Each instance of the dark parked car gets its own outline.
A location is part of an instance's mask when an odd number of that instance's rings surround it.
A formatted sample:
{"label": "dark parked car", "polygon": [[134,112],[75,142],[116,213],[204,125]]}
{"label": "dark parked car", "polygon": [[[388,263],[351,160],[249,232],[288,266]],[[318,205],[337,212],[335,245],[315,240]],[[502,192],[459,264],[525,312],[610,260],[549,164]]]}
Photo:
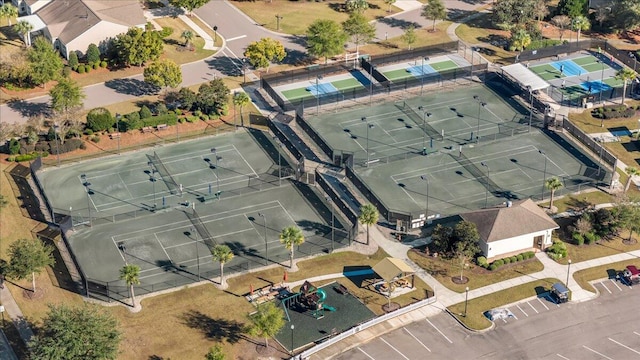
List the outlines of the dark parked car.
{"label": "dark parked car", "polygon": [[552,285],[551,292],[552,297],[559,303],[563,303],[568,301],[569,299],[569,291],[565,286],[564,284],[558,282]]}

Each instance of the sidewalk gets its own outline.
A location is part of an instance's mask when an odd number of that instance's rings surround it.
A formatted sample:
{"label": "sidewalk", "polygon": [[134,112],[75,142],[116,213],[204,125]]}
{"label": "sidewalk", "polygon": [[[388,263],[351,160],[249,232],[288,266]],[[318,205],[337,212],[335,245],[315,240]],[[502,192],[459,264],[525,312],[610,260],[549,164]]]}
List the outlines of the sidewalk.
{"label": "sidewalk", "polygon": [[9,288],[5,283],[4,288],[0,290],[0,303],[3,305],[8,316],[7,320],[11,320],[18,331],[21,337],[25,344],[26,344],[30,341],[34,334],[29,326],[15,300]]}

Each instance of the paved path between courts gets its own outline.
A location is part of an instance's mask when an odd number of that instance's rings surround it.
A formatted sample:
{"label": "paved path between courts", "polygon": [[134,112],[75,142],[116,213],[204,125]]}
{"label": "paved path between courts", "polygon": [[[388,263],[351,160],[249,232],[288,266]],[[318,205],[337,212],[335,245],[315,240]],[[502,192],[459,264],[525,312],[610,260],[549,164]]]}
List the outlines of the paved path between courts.
{"label": "paved path between courts", "polygon": [[[4,308],[8,316],[9,320],[11,320],[18,331],[20,336],[26,345],[30,341],[34,334],[24,317],[11,292],[5,282],[4,288],[0,289],[0,302]],[[16,289],[20,290],[20,288],[16,287]]]}

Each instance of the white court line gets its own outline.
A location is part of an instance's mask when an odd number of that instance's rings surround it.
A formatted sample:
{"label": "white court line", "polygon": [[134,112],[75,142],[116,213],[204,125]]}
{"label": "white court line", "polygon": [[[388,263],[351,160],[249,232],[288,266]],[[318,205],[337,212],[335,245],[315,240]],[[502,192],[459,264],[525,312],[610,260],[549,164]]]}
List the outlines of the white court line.
{"label": "white court line", "polygon": [[540,303],[541,305],[545,307],[546,310],[550,310],[549,309],[544,302],[541,301],[540,298],[537,298],[537,299]]}
{"label": "white court line", "polygon": [[156,240],[169,260],[170,262],[171,260],[171,258],[167,252],[165,247],[163,246],[156,233],[154,233],[154,236]]}
{"label": "white court line", "polygon": [[537,313],[535,314],[539,314],[538,310],[533,307],[528,301],[527,304]]}
{"label": "white court line", "polygon": [[622,291],[622,289],[613,279],[609,279],[618,289],[618,290]]}
{"label": "white court line", "polygon": [[614,360],[611,358],[607,357],[607,356],[596,351],[588,347],[583,345],[583,349],[584,348],[594,353],[603,357],[604,358],[610,360]]}
{"label": "white court line", "polygon": [[411,360],[407,357],[396,348],[385,340],[385,339],[381,337],[380,340],[382,341],[390,347],[404,358],[404,359],[409,360]]}
{"label": "white court line", "polygon": [[432,323],[431,323],[429,319],[426,319],[427,322],[439,333],[450,343],[454,343],[443,333]]}
{"label": "white court line", "polygon": [[123,260],[123,261],[126,265],[127,262],[125,258],[124,259],[124,254],[119,250],[117,242],[112,235],[112,240],[118,252],[118,253]]}
{"label": "white court line", "polygon": [[119,172],[117,174],[120,180],[124,186],[125,189],[129,195],[130,196],[129,200],[132,200],[134,197],[130,191],[129,190],[126,183],[122,178]]}
{"label": "white court line", "polygon": [[559,354],[556,354],[557,356],[565,360],[570,360],[570,359]]}
{"label": "white court line", "polygon": [[246,33],[245,35],[242,35],[227,39],[226,38],[226,42],[228,42],[240,39],[247,37]]}
{"label": "white court line", "polygon": [[296,223],[296,221],[286,209],[280,202],[278,199],[277,202],[280,206],[280,207],[285,213],[293,223]]}
{"label": "white court line", "polygon": [[604,282],[599,283],[611,294],[612,292],[608,289],[604,283]]}
{"label": "white court line", "polygon": [[260,177],[259,176],[253,168],[247,161],[239,150],[233,144],[233,147],[238,154],[251,170],[256,177]]}
{"label": "white court line", "polygon": [[638,351],[632,348],[617,341],[610,338],[608,338],[608,339],[616,344],[621,346],[639,355],[640,355],[640,351]]}
{"label": "white court line", "polygon": [[359,347],[357,349],[369,358],[373,360],[375,360],[375,358],[374,358]]}
{"label": "white court line", "polygon": [[404,327],[402,328],[412,337],[421,345],[427,350],[430,352],[432,351],[421,341],[413,334],[406,328]]}
{"label": "white court line", "polygon": [[[217,235],[212,238],[214,239],[219,238],[223,238],[226,236],[234,235],[237,234],[249,231],[253,231],[257,229],[254,228],[247,228],[249,229],[245,229],[238,231],[231,232],[223,234],[217,234]],[[165,248],[168,249],[179,247],[191,243],[181,243],[183,244],[179,244],[168,246]],[[201,235],[197,238],[201,239]]]}
{"label": "white court line", "polygon": [[524,315],[528,317],[528,314],[518,305],[520,304],[516,304],[516,305],[521,312],[525,314]]}

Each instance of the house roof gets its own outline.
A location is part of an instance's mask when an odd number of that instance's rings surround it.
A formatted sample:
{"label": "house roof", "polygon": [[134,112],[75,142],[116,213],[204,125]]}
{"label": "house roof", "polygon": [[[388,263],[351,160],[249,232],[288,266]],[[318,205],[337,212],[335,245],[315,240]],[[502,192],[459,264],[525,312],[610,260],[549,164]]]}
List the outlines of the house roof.
{"label": "house roof", "polygon": [[466,213],[460,215],[464,220],[472,222],[476,224],[481,239],[487,242],[492,242],[541,231],[560,228],[553,219],[552,219],[539,207],[530,199],[515,202],[509,207],[492,208],[479,210]]}
{"label": "house roof", "polygon": [[57,38],[64,43],[68,43],[75,39],[100,22],[105,21],[127,26],[131,27],[146,23],[146,21],[138,0],[120,0],[116,1],[96,0],[54,0],[41,9],[36,13],[47,26],[52,37]]}
{"label": "house roof", "polygon": [[374,272],[378,274],[382,279],[388,282],[392,281],[396,278],[408,273],[414,273],[415,271],[408,265],[402,260],[397,258],[387,257],[381,261],[373,267]]}

